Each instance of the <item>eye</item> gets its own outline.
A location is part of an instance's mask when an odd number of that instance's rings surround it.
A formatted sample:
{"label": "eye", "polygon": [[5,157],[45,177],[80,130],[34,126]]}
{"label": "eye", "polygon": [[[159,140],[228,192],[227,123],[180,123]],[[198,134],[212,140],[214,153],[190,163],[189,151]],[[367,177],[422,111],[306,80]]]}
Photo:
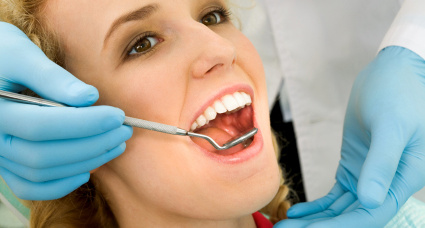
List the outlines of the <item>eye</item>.
{"label": "eye", "polygon": [[218,24],[222,22],[223,20],[222,15],[218,12],[211,12],[206,15],[201,19],[201,23],[202,23],[207,26]]}
{"label": "eye", "polygon": [[128,55],[141,54],[145,53],[149,51],[156,45],[159,43],[159,39],[153,36],[144,36],[137,40],[135,44],[133,45],[131,50],[129,51]]}

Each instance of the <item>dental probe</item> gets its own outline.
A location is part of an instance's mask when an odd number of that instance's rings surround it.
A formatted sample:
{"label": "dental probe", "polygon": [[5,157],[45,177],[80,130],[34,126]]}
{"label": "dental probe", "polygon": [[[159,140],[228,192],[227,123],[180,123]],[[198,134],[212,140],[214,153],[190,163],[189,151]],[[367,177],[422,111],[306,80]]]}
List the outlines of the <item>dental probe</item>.
{"label": "dental probe", "polygon": [[[254,128],[243,135],[233,140],[228,142],[221,146],[210,137],[206,135],[196,133],[187,131],[183,129],[173,126],[150,121],[135,118],[126,116],[123,124],[126,125],[145,129],[165,133],[175,135],[188,136],[201,138],[206,140],[213,146],[218,150],[225,150],[242,143],[252,137],[258,132],[258,128]],[[69,106],[59,103],[48,100],[43,99],[10,92],[0,90],[0,98],[17,102],[21,103],[37,105],[52,107],[69,107]]]}

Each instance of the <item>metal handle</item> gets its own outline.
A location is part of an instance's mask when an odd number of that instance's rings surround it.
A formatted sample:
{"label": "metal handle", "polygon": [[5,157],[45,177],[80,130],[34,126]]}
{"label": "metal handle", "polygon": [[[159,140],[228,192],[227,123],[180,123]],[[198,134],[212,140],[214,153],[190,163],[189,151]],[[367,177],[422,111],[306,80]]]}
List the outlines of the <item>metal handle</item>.
{"label": "metal handle", "polygon": [[127,125],[146,129],[175,135],[187,135],[187,131],[184,130],[174,126],[149,121],[126,116],[124,122],[125,125]]}
{"label": "metal handle", "polygon": [[67,105],[48,100],[43,99],[24,95],[11,92],[5,91],[0,90],[0,98],[2,98],[13,101],[21,103],[31,104],[38,105],[53,107],[68,107]]}

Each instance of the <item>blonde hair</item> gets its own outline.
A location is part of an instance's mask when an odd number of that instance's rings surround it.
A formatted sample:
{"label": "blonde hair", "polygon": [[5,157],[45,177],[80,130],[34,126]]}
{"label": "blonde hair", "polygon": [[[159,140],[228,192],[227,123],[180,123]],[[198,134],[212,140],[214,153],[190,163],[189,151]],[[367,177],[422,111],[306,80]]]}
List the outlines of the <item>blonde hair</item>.
{"label": "blonde hair", "polygon": [[[99,227],[118,227],[117,222],[105,198],[100,191],[96,189],[96,181],[91,178],[90,181],[71,193],[60,199],[49,201],[28,201],[24,203],[30,208],[31,212],[30,226],[35,228],[48,227],[88,227],[92,228]],[[60,44],[54,32],[49,29],[42,21],[41,15],[44,7],[45,0],[0,0],[0,20],[14,25],[26,34],[51,60],[64,67],[64,57],[61,51]],[[286,218],[286,212],[290,206],[288,198],[291,189],[285,184],[282,171],[280,167],[281,180],[278,192],[273,200],[265,207],[260,211],[268,216],[271,222],[274,223]],[[273,136],[273,141],[275,148],[277,158],[279,151],[276,140]]]}

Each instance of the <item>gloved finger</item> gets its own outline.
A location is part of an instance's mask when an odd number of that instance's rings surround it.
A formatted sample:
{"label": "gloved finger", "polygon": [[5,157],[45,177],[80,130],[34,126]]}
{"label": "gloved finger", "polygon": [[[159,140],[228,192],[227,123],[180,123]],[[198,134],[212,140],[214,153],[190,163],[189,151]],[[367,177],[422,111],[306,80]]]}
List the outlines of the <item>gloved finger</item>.
{"label": "gloved finger", "polygon": [[129,139],[132,135],[133,130],[130,126],[122,126],[118,128],[99,135],[78,139],[49,141],[37,142],[24,140],[19,138],[14,138],[10,140],[0,140],[0,156],[1,156],[15,163],[35,169],[44,169],[69,164],[77,163],[97,157],[113,149]]}
{"label": "gloved finger", "polygon": [[347,213],[352,211],[360,207],[361,205],[359,201],[357,200],[353,203],[342,212],[343,213]]}
{"label": "gloved finger", "polygon": [[371,209],[365,208],[361,206],[354,210],[326,220],[319,221],[308,226],[308,228],[339,228],[341,227],[348,228],[368,227],[372,228],[379,227],[384,227],[391,219],[396,213],[396,201],[395,201],[389,197],[387,197],[383,204],[379,208]]}
{"label": "gloved finger", "polygon": [[52,200],[60,198],[68,194],[76,189],[85,183],[89,180],[90,175],[89,173],[85,173],[70,177],[67,177],[62,179],[39,183],[34,183],[15,175],[6,169],[0,167],[0,175],[5,181],[8,185],[14,194],[19,198],[25,200]]}
{"label": "gloved finger", "polygon": [[333,202],[326,210],[310,215],[300,218],[303,219],[307,219],[307,220],[319,218],[334,217],[340,215],[344,210],[350,206],[356,201],[356,197],[353,193],[349,192],[347,192]]}
{"label": "gloved finger", "polygon": [[[14,26],[8,23],[0,22],[0,29],[1,33],[0,40],[0,53],[10,53],[0,55],[0,76],[9,82],[24,86],[31,89],[39,95],[45,98],[67,104],[71,106],[88,106],[96,102],[99,96],[97,89],[80,81],[67,71],[50,60],[24,33]],[[0,89],[5,89],[16,92],[19,87],[9,88],[3,85]]]}
{"label": "gloved finger", "polygon": [[0,105],[3,109],[0,113],[0,128],[3,133],[11,135],[31,141],[38,141],[80,138],[100,134],[119,127],[123,124],[125,116],[123,111],[117,108],[106,106],[97,106],[81,108],[61,107],[44,107],[13,102],[0,99]]}
{"label": "gloved finger", "polygon": [[397,210],[415,193],[421,189],[425,186],[425,156],[423,148],[407,148],[403,154],[394,179],[392,184],[390,188],[389,195],[397,204]]}
{"label": "gloved finger", "polygon": [[44,169],[35,169],[26,167],[10,161],[4,158],[0,157],[0,166],[19,176],[32,182],[42,182],[54,180],[77,175],[79,174],[88,172],[97,168],[101,166],[122,154],[124,151],[126,146],[125,142],[119,146],[106,153],[103,154],[98,157],[85,161],[77,163],[67,165]]}
{"label": "gloved finger", "polygon": [[338,183],[336,183],[329,193],[325,196],[312,202],[300,203],[293,206],[288,210],[287,215],[290,218],[297,218],[302,217],[320,212],[325,210],[331,205],[346,192],[342,188]]}
{"label": "gloved finger", "polygon": [[316,222],[322,221],[327,219],[329,218],[318,218],[316,219],[307,220],[299,219],[286,219],[279,222],[274,225],[273,228],[304,228],[313,223]]}
{"label": "gloved finger", "polygon": [[387,118],[383,118],[373,126],[371,134],[371,142],[369,151],[361,171],[359,178],[357,195],[361,204],[368,208],[375,208],[382,204],[385,199],[396,172],[402,154],[407,142],[402,139],[406,136],[400,136],[401,126],[398,126],[397,123],[390,123],[396,121],[392,119]]}

